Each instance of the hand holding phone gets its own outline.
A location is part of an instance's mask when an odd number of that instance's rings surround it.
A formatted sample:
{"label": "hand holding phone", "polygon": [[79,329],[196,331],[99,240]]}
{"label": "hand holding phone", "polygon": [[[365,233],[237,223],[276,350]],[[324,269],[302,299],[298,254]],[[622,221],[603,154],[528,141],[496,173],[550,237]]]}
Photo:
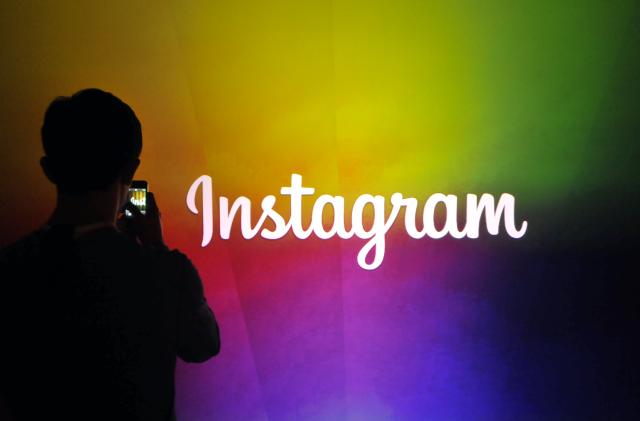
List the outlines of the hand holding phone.
{"label": "hand holding phone", "polygon": [[156,247],[165,247],[160,216],[160,212],[157,206],[153,193],[147,190],[148,185],[146,181],[138,180],[134,180],[131,185],[130,190],[130,199],[125,206],[125,216],[118,221],[118,225],[121,231],[135,239],[140,243],[147,246]]}
{"label": "hand holding phone", "polygon": [[[148,183],[143,180],[133,180],[131,185],[129,189],[128,195],[129,201],[135,205],[140,211],[143,215],[146,214],[147,202],[147,197]],[[133,213],[127,209],[125,209],[125,217],[129,218],[133,218]]]}

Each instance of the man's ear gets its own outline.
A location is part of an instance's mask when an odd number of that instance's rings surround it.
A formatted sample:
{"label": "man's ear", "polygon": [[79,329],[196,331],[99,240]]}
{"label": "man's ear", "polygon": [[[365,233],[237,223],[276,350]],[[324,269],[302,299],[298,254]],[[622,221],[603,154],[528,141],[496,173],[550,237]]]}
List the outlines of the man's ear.
{"label": "man's ear", "polygon": [[56,184],[55,176],[51,168],[50,160],[47,156],[43,156],[40,160],[40,165],[44,173],[48,180],[52,182],[54,184]]}
{"label": "man's ear", "polygon": [[127,181],[128,184],[130,184],[134,177],[134,175],[140,163],[140,159],[135,159],[128,163],[125,167],[123,171],[123,180]]}

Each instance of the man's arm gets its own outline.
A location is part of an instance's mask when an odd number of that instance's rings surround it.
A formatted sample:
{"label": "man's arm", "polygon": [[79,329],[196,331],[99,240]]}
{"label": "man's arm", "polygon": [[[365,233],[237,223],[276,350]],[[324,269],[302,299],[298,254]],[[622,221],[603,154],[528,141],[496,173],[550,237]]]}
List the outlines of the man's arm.
{"label": "man's arm", "polygon": [[186,362],[203,362],[216,355],[220,352],[220,340],[218,324],[212,311],[208,305],[205,298],[201,279],[196,269],[187,256],[177,250],[170,251],[164,242],[160,214],[153,192],[148,191],[147,196],[147,214],[142,214],[138,208],[129,201],[124,205],[131,213],[133,218],[129,219],[122,217],[119,222],[120,229],[146,247],[169,252],[168,256],[173,264],[175,269],[178,295],[177,336],[178,341],[177,352],[179,357]]}
{"label": "man's arm", "polygon": [[179,272],[178,289],[180,296],[178,306],[178,355],[184,362],[203,362],[220,353],[220,341],[219,328],[214,315],[205,298],[201,279],[196,269],[188,258],[183,254],[174,249],[172,253],[176,256],[180,268]]}

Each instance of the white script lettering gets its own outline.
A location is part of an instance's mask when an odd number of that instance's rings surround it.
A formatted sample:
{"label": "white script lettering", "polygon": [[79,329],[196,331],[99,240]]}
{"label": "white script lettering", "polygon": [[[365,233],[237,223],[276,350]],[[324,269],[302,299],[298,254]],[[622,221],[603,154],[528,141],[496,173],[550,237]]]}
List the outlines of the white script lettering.
{"label": "white script lettering", "polygon": [[[254,226],[251,222],[251,200],[243,196],[238,197],[229,207],[229,199],[223,196],[219,198],[219,222],[220,238],[229,239],[233,223],[239,211],[241,233],[243,238],[250,239],[259,234],[263,238],[273,240],[282,238],[291,230],[296,238],[305,239],[314,234],[321,239],[328,239],[336,235],[344,240],[355,236],[367,241],[358,253],[357,262],[363,269],[372,270],[378,268],[384,259],[386,235],[397,218],[401,208],[405,208],[404,228],[411,238],[419,239],[425,236],[436,239],[449,235],[454,238],[478,238],[482,216],[484,213],[487,232],[492,235],[498,235],[502,218],[506,232],[511,238],[521,238],[527,230],[527,221],[523,221],[517,229],[515,219],[515,197],[504,192],[496,202],[492,194],[482,194],[479,199],[476,194],[467,194],[465,227],[459,230],[457,219],[458,198],[454,195],[435,193],[428,198],[423,209],[421,230],[416,225],[416,216],[419,201],[415,198],[403,198],[402,193],[394,193],[391,197],[391,212],[386,216],[386,200],[384,196],[365,194],[359,196],[353,204],[351,216],[351,229],[347,231],[345,224],[345,197],[323,194],[317,198],[312,208],[310,225],[305,230],[302,219],[302,196],[314,194],[315,188],[303,187],[301,174],[292,174],[291,185],[282,187],[280,195],[290,197],[291,214],[287,222],[274,208],[276,197],[272,195],[264,197],[261,204],[262,214]],[[211,177],[202,174],[190,187],[186,200],[188,209],[194,214],[202,214],[202,248],[212,242],[214,229],[213,186]],[[445,222],[442,228],[436,228],[435,211],[439,202],[445,206]],[[333,209],[333,222],[328,232],[323,225],[323,211],[329,204]],[[370,229],[365,229],[363,220],[364,211],[367,204],[373,207],[373,220]],[[201,191],[201,212],[196,204],[196,194]],[[273,222],[274,228],[270,229],[263,226],[267,218]],[[372,251],[373,258],[369,264],[366,258]]]}

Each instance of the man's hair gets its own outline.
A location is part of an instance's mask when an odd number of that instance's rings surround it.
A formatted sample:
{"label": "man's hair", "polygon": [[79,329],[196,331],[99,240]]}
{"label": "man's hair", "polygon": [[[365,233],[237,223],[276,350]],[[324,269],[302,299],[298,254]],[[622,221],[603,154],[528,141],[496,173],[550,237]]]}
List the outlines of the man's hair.
{"label": "man's hair", "polygon": [[74,195],[81,195],[92,190],[104,190],[121,177],[123,169],[139,157],[142,147],[142,135],[140,122],[131,108],[113,94],[93,88],[79,91],[70,97],[59,97],[52,101],[45,113],[41,134],[44,151],[47,158],[50,177],[61,192]]}

